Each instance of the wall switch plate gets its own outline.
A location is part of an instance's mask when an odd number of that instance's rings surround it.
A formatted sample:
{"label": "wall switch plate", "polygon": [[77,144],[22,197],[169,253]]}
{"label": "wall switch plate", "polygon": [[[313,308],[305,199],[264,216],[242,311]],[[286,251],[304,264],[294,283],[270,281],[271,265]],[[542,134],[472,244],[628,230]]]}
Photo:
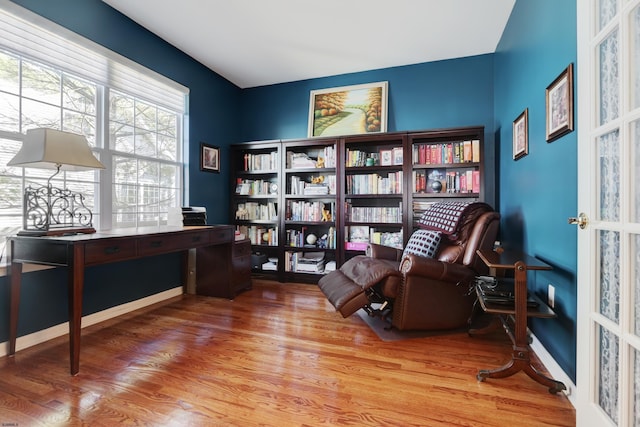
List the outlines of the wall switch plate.
{"label": "wall switch plate", "polygon": [[555,302],[555,288],[552,284],[548,284],[548,305],[552,308],[554,308]]}

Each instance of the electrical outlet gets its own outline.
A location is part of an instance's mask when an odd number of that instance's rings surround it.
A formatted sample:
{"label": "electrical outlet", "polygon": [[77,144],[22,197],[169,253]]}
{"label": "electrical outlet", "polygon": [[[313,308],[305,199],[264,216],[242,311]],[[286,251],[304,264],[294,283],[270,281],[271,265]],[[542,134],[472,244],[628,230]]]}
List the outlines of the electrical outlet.
{"label": "electrical outlet", "polygon": [[548,305],[552,308],[554,308],[555,304],[555,288],[552,284],[548,284]]}

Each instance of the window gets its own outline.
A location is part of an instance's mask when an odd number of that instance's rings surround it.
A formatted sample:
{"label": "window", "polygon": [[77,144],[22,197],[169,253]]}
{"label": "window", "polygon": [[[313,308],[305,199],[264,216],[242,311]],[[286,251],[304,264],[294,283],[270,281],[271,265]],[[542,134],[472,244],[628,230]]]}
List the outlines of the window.
{"label": "window", "polygon": [[48,127],[85,135],[97,156],[108,168],[103,171],[65,172],[58,175],[51,181],[55,185],[85,194],[85,204],[94,212],[93,223],[96,229],[159,225],[167,224],[169,208],[180,206],[182,199],[182,139],[187,90],[179,85],[68,31],[9,2],[0,8],[0,259],[3,251],[5,238],[22,228],[22,197],[25,185],[44,185],[53,171],[39,169],[8,167],[7,162],[19,151],[26,130],[38,127]]}
{"label": "window", "polygon": [[117,91],[110,91],[109,102],[109,129],[110,150],[116,154],[112,157],[113,177],[113,224],[118,227],[166,224],[168,217],[168,208],[178,206],[181,168],[177,162],[180,158],[180,146],[178,137],[179,117],[175,114],[129,96]]}

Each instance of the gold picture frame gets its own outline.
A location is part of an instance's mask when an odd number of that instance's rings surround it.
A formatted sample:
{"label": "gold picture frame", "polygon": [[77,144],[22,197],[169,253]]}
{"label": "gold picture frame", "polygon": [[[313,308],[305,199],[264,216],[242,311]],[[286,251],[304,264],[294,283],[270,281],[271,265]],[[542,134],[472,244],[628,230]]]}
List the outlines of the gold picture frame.
{"label": "gold picture frame", "polygon": [[310,95],[308,131],[308,137],[317,137],[377,133],[387,132],[387,101],[388,81],[379,82],[317,90],[312,90]]}

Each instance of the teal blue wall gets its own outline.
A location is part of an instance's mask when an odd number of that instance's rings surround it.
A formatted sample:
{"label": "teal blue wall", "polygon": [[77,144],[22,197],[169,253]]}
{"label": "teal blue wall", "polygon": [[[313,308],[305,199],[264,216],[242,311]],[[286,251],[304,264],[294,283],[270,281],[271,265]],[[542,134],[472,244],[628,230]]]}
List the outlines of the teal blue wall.
{"label": "teal blue wall", "polygon": [[240,137],[244,140],[306,138],[307,132],[310,90],[321,89],[388,80],[388,132],[475,125],[484,125],[488,134],[493,135],[493,55],[482,55],[471,57],[375,70],[247,89],[243,91],[243,123]]}
{"label": "teal blue wall", "polygon": [[[567,223],[567,218],[577,214],[577,131],[570,133],[550,143],[545,139],[545,89],[571,62],[575,66],[577,55],[576,26],[576,2],[572,0],[518,0],[495,53],[495,120],[498,172],[498,204],[502,217],[501,238],[505,245],[520,248],[552,265],[554,269],[550,272],[529,273],[531,287],[545,302],[547,298],[547,286],[550,282],[556,287],[555,308],[559,318],[551,320],[534,319],[530,323],[531,329],[567,374],[575,381],[576,359],[576,321],[577,227]],[[512,123],[525,109],[529,108],[529,154],[515,162],[512,158]]]}

